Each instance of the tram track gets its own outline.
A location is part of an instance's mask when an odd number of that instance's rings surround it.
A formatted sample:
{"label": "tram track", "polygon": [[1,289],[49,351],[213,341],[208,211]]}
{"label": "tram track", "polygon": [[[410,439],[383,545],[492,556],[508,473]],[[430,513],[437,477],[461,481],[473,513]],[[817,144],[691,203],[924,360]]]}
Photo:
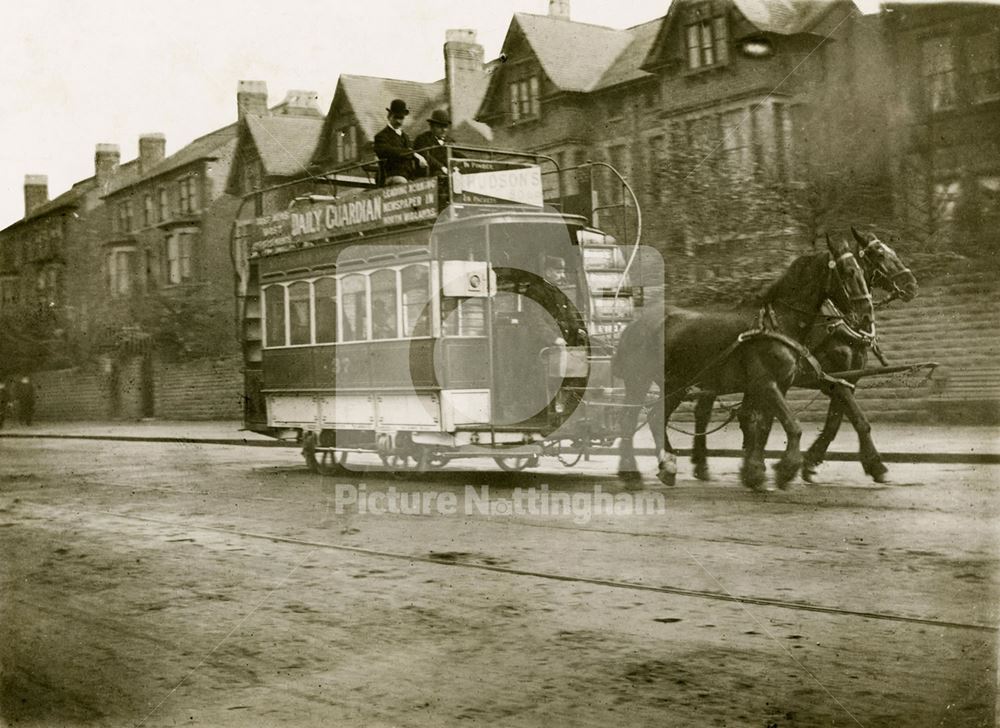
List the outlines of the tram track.
{"label": "tram track", "polygon": [[[278,448],[291,449],[300,448],[300,444],[274,440],[253,440],[225,438],[150,437],[146,436],[66,434],[56,433],[0,433],[0,439],[52,439],[131,442],[259,448]],[[1000,463],[1000,453],[976,452],[947,452],[908,451],[904,452],[883,452],[879,454],[885,463],[920,464],[994,465]],[[829,462],[857,462],[858,454],[854,452],[829,451],[823,458]],[[708,458],[743,458],[743,451],[736,449],[708,449],[707,454]],[[618,456],[618,449],[598,447],[591,450],[590,454],[594,456]],[[656,450],[652,448],[635,447],[635,456],[656,456]],[[782,457],[784,450],[769,450],[764,453],[768,460]],[[676,448],[677,457],[689,457],[693,451],[689,448]]]}
{"label": "tram track", "polygon": [[168,527],[215,533],[236,537],[260,540],[300,547],[355,554],[364,556],[474,570],[505,575],[598,586],[620,590],[659,593],[710,601],[733,603],[872,620],[992,633],[1000,631],[997,626],[909,616],[890,613],[848,609],[813,603],[733,594],[723,591],[692,589],[671,585],[649,585],[632,582],[520,568],[442,557],[438,557],[346,545],[259,532],[205,525],[197,525],[111,511],[90,511],[94,515]]}

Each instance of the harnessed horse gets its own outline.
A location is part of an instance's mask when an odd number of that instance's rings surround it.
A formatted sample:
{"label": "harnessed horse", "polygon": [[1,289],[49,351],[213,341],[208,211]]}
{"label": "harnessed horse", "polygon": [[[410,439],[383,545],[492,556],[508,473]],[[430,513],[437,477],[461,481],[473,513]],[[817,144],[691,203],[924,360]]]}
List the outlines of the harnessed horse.
{"label": "harnessed horse", "polygon": [[[651,308],[625,329],[612,361],[612,373],[624,380],[626,395],[620,450],[619,475],[629,480],[638,477],[634,456],[633,439],[639,414],[651,384],[656,383],[661,393],[648,418],[657,448],[660,480],[673,485],[676,475],[676,456],[665,428],[672,413],[682,401],[706,394],[744,393],[741,421],[745,434],[759,431],[762,422],[776,416],[787,433],[786,452],[776,467],[776,483],[783,488],[796,475],[803,460],[799,446],[802,430],[783,396],[797,375],[800,360],[809,363],[816,381],[826,380],[820,365],[801,343],[826,298],[833,300],[859,320],[871,324],[874,306],[860,266],[847,243],[827,240],[828,251],[798,257],[761,298],[762,308],[733,312],[702,312],[676,308]],[[741,474],[744,485],[756,489],[764,483],[763,437],[748,437]]]}
{"label": "harnessed horse", "polygon": [[[810,374],[796,378],[793,386],[821,390],[831,398],[823,430],[803,456],[802,477],[811,482],[831,443],[835,438],[846,414],[859,438],[859,457],[865,472],[878,483],[885,482],[888,471],[872,440],[870,423],[858,405],[851,388],[818,381]],[[869,350],[873,351],[883,364],[887,363],[881,353],[873,325],[867,332],[849,315],[843,312],[830,300],[823,303],[817,322],[813,324],[805,343],[825,371],[834,372],[864,369]],[[860,264],[869,288],[876,286],[890,294],[874,304],[876,309],[897,299],[912,300],[917,294],[917,280],[893,249],[872,234],[863,236],[851,227],[855,243],[853,252]],[[691,458],[695,477],[702,480],[710,480],[707,462],[706,432],[715,398],[710,392],[698,397],[695,407],[695,432]],[[858,377],[845,380],[854,385]]]}

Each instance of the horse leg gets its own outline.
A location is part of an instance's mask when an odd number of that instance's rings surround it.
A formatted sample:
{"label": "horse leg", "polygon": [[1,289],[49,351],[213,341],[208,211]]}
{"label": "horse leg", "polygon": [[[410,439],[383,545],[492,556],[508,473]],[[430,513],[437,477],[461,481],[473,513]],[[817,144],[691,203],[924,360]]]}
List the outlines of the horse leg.
{"label": "horse leg", "polygon": [[857,434],[859,442],[859,451],[861,463],[865,472],[877,483],[884,483],[887,479],[888,468],[884,464],[871,436],[871,426],[864,413],[859,406],[852,390],[844,385],[835,385],[833,392],[833,399],[841,405]]}
{"label": "horse leg", "polygon": [[[775,466],[775,479],[778,487],[784,489],[797,474],[802,464],[802,456],[800,448],[801,434],[801,427],[788,405],[776,382],[770,382],[764,388],[763,393],[770,410],[777,418],[781,424],[786,434],[786,448],[783,456]],[[767,433],[762,433],[761,437],[765,440]],[[758,443],[762,450],[764,443]]]}
{"label": "horse leg", "polygon": [[759,404],[753,402],[750,396],[746,395],[740,409],[740,423],[743,434],[743,445],[744,457],[740,472],[741,481],[744,486],[753,490],[762,490],[766,480],[766,469],[764,463],[764,444],[767,438],[763,434],[763,423],[764,417]]}
{"label": "horse leg", "polygon": [[[621,419],[621,436],[619,448],[619,459],[618,474],[621,479],[627,481],[636,481],[641,479],[634,453],[634,436],[637,429],[640,410],[649,387],[643,388],[634,381],[626,380],[625,385],[626,392],[624,409],[624,413]],[[657,406],[658,402],[654,407],[654,411]]]}
{"label": "horse leg", "polygon": [[829,392],[830,399],[828,410],[822,430],[816,440],[809,448],[803,457],[802,476],[809,483],[813,483],[819,465],[823,463],[828,448],[837,435],[844,416],[844,411],[839,398],[835,396],[833,392]]}
{"label": "horse leg", "polygon": [[707,437],[706,430],[708,429],[715,398],[714,394],[704,393],[697,397],[694,410],[695,418],[695,430],[691,460],[694,467],[694,475],[697,479],[705,481],[711,480],[707,459]]}
{"label": "horse leg", "polygon": [[676,484],[677,462],[676,452],[670,442],[667,430],[667,425],[672,414],[680,404],[683,398],[679,394],[661,400],[663,408],[656,412],[656,418],[650,417],[650,423],[657,449],[658,471],[657,476],[665,485],[672,486]]}

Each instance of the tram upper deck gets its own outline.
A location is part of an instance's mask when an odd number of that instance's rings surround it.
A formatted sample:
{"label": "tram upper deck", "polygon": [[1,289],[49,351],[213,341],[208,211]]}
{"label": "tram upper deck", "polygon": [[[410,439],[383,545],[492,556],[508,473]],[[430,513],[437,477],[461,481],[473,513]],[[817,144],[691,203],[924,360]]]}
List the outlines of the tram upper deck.
{"label": "tram upper deck", "polygon": [[243,332],[247,388],[247,424],[254,429],[449,431],[464,428],[537,428],[552,417],[548,375],[542,356],[555,345],[592,353],[633,315],[632,289],[623,278],[624,256],[614,239],[589,226],[586,219],[545,206],[539,165],[505,160],[453,158],[448,177],[421,179],[393,187],[374,187],[340,172],[331,175],[339,194],[295,198],[286,210],[243,225],[239,235],[246,262]]}

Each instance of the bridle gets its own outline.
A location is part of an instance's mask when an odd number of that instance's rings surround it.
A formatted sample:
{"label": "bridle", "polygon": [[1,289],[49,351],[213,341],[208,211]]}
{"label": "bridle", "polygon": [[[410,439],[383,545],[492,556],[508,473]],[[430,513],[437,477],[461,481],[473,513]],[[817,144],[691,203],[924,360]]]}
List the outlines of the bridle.
{"label": "bridle", "polygon": [[[872,284],[880,279],[885,282],[885,287],[892,289],[887,297],[873,303],[874,308],[880,308],[904,296],[904,292],[897,284],[897,279],[904,276],[913,277],[912,271],[905,266],[901,269],[891,274],[886,273],[881,265],[876,264],[872,271]],[[858,257],[863,259],[874,250],[894,252],[890,247],[874,236],[864,247],[859,250]]]}
{"label": "bridle", "polygon": [[[858,302],[866,303],[871,312],[868,331],[863,331],[847,325],[846,319],[841,319],[841,323],[846,329],[848,334],[855,338],[870,344],[875,341],[876,337],[874,314],[875,305],[870,291],[865,280],[864,272],[852,252],[848,251],[835,258],[831,255],[829,265],[831,272],[836,274],[840,282],[841,290],[852,306],[851,316],[854,314],[853,307]],[[856,268],[857,277],[862,286],[862,292],[853,294],[841,269],[848,259],[853,260]]]}

